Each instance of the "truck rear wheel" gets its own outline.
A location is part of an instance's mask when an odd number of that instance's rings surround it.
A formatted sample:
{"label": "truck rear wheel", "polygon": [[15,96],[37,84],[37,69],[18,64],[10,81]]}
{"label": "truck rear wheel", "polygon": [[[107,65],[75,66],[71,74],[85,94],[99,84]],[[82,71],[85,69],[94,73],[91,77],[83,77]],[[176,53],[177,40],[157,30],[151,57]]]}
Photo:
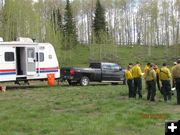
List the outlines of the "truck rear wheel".
{"label": "truck rear wheel", "polygon": [[81,86],[87,86],[89,83],[89,78],[85,76],[81,78],[80,83]]}

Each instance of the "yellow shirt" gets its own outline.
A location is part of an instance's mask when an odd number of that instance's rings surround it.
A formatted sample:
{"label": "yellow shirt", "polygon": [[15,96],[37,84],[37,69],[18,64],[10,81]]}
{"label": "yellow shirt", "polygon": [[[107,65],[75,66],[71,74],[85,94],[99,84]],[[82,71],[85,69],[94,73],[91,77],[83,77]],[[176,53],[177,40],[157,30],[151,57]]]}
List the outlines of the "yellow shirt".
{"label": "yellow shirt", "polygon": [[156,73],[156,76],[159,76],[160,70],[156,64],[154,68],[154,69]]}
{"label": "yellow shirt", "polygon": [[147,70],[149,69],[149,66],[147,64],[144,68],[144,73],[148,71]]}
{"label": "yellow shirt", "polygon": [[173,78],[180,78],[180,64],[178,64],[172,68],[172,74]]}
{"label": "yellow shirt", "polygon": [[127,69],[125,72],[125,76],[126,80],[133,80],[132,72],[131,71]]}
{"label": "yellow shirt", "polygon": [[149,66],[147,64],[144,69],[144,75],[143,76],[145,80],[147,72],[149,70]]}
{"label": "yellow shirt", "polygon": [[167,67],[163,67],[160,69],[159,76],[160,80],[169,80],[171,77],[171,75],[170,71]]}
{"label": "yellow shirt", "polygon": [[136,65],[132,68],[132,74],[133,78],[137,78],[142,76],[142,72],[140,66]]}
{"label": "yellow shirt", "polygon": [[145,80],[148,81],[156,80],[156,71],[154,69],[150,68],[149,68],[146,72]]}

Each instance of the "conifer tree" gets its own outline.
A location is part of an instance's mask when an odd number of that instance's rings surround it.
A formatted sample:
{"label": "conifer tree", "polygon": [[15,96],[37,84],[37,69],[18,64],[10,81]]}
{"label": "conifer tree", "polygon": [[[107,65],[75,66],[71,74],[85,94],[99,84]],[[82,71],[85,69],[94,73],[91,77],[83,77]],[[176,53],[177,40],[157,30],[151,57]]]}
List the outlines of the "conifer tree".
{"label": "conifer tree", "polygon": [[74,19],[72,15],[72,14],[71,6],[69,0],[67,0],[66,3],[65,11],[64,20],[64,49],[68,49],[67,50],[72,48],[77,44],[77,40],[76,31]]}
{"label": "conifer tree", "polygon": [[96,41],[96,43],[101,43],[104,39],[101,38],[104,37],[107,35],[106,25],[105,16],[105,11],[101,4],[99,0],[97,0],[96,4],[95,15],[93,25],[93,30],[95,31],[93,31],[95,35]]}

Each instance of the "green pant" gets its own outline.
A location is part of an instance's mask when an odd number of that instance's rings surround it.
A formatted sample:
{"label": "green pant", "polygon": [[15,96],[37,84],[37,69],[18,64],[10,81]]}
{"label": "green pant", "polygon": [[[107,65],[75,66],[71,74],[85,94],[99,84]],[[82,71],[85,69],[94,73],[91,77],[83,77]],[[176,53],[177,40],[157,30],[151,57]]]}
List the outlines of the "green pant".
{"label": "green pant", "polygon": [[176,85],[177,99],[177,104],[180,105],[180,78],[176,78],[175,80],[176,82],[175,86]]}
{"label": "green pant", "polygon": [[153,80],[151,81],[146,81],[148,93],[147,94],[147,100],[154,101],[155,101],[156,89],[156,84],[155,86],[156,82]]}
{"label": "green pant", "polygon": [[139,98],[142,98],[142,81],[141,77],[137,77],[139,78],[134,78],[134,98],[136,98],[136,95],[138,92]]}
{"label": "green pant", "polygon": [[171,89],[170,80],[162,80],[162,87],[164,99],[164,101],[171,100]]}
{"label": "green pant", "polygon": [[132,98],[134,96],[133,89],[133,80],[127,80],[128,87],[129,91],[129,98]]}

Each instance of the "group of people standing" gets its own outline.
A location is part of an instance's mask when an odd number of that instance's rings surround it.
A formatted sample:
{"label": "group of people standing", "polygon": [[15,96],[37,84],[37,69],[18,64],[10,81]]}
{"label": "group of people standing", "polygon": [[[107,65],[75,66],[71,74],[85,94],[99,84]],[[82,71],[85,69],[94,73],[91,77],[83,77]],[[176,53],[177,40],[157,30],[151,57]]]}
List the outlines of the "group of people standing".
{"label": "group of people standing", "polygon": [[155,64],[151,63],[147,63],[147,64],[144,69],[144,73],[142,73],[141,66],[139,62],[138,62],[134,65],[131,63],[129,63],[126,71],[125,72],[125,78],[126,78],[129,91],[129,98],[136,98],[137,94],[139,99],[143,98],[142,97],[142,77],[145,81],[145,85],[147,92],[147,100],[151,101],[155,101],[156,90],[156,86],[157,87],[162,95],[163,95],[164,99],[165,102],[170,101],[171,101],[171,94],[172,96],[171,89],[171,79],[172,81],[172,86],[175,87],[176,87],[177,97],[177,104],[180,104],[180,59],[175,62],[174,65],[171,70],[168,67],[166,63],[163,63],[161,68],[157,68],[159,67]]}

